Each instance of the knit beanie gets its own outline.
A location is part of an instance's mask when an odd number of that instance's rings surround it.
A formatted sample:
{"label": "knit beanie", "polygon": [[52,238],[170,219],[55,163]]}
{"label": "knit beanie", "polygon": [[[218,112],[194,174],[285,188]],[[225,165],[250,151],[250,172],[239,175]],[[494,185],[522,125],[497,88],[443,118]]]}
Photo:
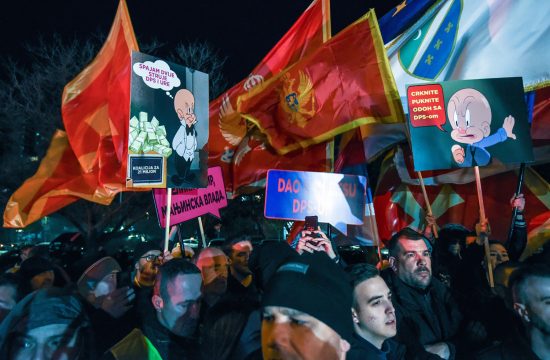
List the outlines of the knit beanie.
{"label": "knit beanie", "polygon": [[352,301],[352,289],[344,271],[338,266],[324,253],[317,252],[312,254],[307,253],[289,261],[280,266],[269,282],[262,301],[262,307],[275,306],[286,307],[306,313],[321,321],[338,333],[342,337],[350,342],[353,331],[353,326],[351,313]]}

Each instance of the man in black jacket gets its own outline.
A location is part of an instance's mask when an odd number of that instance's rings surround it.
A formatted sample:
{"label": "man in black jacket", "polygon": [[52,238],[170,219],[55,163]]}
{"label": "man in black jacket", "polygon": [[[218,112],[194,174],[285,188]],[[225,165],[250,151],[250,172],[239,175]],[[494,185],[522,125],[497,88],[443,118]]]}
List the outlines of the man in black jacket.
{"label": "man in black jacket", "polygon": [[390,257],[390,269],[382,274],[393,293],[393,302],[397,317],[397,340],[407,346],[407,358],[422,359],[454,359],[456,352],[456,347],[453,340],[457,335],[462,320],[462,316],[447,287],[438,280],[432,277],[431,260],[431,244],[423,235],[409,228],[404,228],[393,236],[388,245]]}

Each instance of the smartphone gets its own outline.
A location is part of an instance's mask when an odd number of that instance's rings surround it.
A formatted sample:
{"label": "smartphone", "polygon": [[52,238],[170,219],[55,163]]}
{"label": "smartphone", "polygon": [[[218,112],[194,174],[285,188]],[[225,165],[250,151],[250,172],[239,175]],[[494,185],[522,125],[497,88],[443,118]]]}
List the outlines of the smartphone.
{"label": "smartphone", "polygon": [[314,215],[316,216],[306,216],[305,218],[305,222],[304,229],[307,231],[314,231],[318,229],[318,216]]}

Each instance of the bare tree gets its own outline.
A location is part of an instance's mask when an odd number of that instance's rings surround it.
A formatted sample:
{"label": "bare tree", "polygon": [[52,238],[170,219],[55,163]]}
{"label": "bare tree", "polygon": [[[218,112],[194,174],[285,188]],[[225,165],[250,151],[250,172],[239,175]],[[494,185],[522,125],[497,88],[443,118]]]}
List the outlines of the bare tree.
{"label": "bare tree", "polygon": [[[24,47],[28,56],[24,60],[11,58],[4,60],[2,72],[5,76],[0,79],[0,129],[2,136],[0,143],[0,206],[4,209],[9,197],[25,180],[33,175],[45,153],[55,130],[63,128],[61,113],[61,98],[64,86],[90,62],[100,49],[104,36],[95,36],[89,39],[67,41],[55,35],[51,38],[40,38],[36,44]],[[88,252],[96,251],[98,246],[112,238],[128,233],[134,224],[150,217],[155,218],[151,192],[132,192],[119,195],[109,207],[81,200],[57,212],[73,224],[85,236]],[[179,44],[172,54],[164,54],[166,58],[172,59],[176,62],[211,74],[211,90],[222,91],[223,78],[221,71],[224,61],[206,44],[195,43],[186,45]],[[155,55],[165,46],[155,40],[142,46],[142,51]]]}

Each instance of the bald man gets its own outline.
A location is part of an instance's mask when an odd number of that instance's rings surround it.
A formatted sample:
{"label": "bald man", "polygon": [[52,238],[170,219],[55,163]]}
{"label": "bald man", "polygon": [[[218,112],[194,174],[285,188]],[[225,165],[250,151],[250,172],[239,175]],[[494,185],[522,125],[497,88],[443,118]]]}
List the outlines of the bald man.
{"label": "bald man", "polygon": [[210,247],[202,249],[196,261],[196,265],[201,271],[203,282],[203,298],[209,308],[216,303],[225,293],[227,288],[228,272],[228,259],[224,252],[218,248]]}
{"label": "bald man", "polygon": [[197,133],[195,126],[197,119],[194,109],[195,103],[193,94],[188,89],[180,89],[176,94],[174,98],[174,107],[181,125],[173,139],[172,146],[175,151],[175,167],[178,174],[172,175],[172,182],[176,185],[181,185],[183,181],[192,182],[194,175],[189,171],[194,158],[194,154],[197,148]]}

